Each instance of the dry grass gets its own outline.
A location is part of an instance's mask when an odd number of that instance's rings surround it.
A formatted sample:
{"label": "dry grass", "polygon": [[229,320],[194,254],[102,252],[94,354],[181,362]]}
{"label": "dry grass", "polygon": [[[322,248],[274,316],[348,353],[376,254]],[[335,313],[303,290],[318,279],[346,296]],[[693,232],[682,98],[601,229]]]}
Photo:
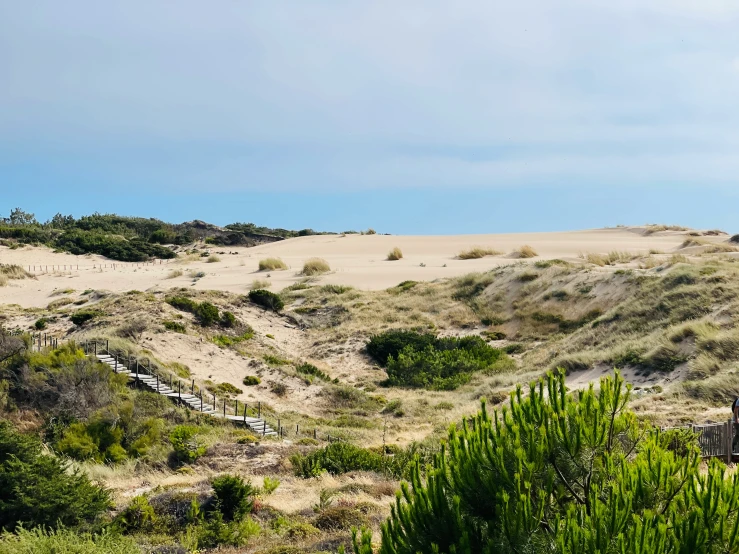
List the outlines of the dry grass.
{"label": "dry grass", "polygon": [[260,271],[274,271],[287,270],[288,268],[284,261],[279,258],[275,257],[269,257],[271,258],[266,258],[259,261],[259,267],[258,265]]}
{"label": "dry grass", "polygon": [[387,261],[395,261],[399,260],[403,258],[403,254],[400,248],[396,247],[395,247],[388,253],[387,257]]}
{"label": "dry grass", "polygon": [[215,255],[211,255],[207,258],[206,263],[216,263],[221,261],[220,257],[219,257]]}
{"label": "dry grass", "polygon": [[175,270],[170,271],[166,277],[166,279],[172,279],[180,277],[183,275],[183,271],[179,269],[175,269]]}
{"label": "dry grass", "polygon": [[462,260],[474,259],[478,259],[483,258],[487,256],[497,256],[503,253],[499,251],[491,248],[476,246],[466,250],[462,251],[458,254],[458,258]]}
{"label": "dry grass", "polygon": [[657,232],[668,231],[685,231],[689,230],[689,228],[677,225],[652,224],[648,224],[646,227],[645,234],[647,235],[652,234]]}
{"label": "dry grass", "polygon": [[7,286],[9,280],[19,280],[29,278],[33,278],[34,276],[28,272],[22,267],[18,265],[0,265],[0,286]]}
{"label": "dry grass", "polygon": [[538,254],[530,245],[524,245],[512,252],[512,257],[523,258],[532,258],[538,256]]}
{"label": "dry grass", "polygon": [[251,290],[266,289],[272,286],[272,284],[269,280],[261,279],[255,279],[251,284],[249,288]]}
{"label": "dry grass", "polygon": [[302,273],[307,276],[319,275],[325,273],[329,272],[331,269],[329,263],[325,260],[321,258],[311,258],[306,260],[303,267]]}
{"label": "dry grass", "polygon": [[612,251],[606,255],[593,253],[580,254],[580,257],[585,259],[589,263],[602,267],[606,265],[614,265],[618,263],[628,263],[639,257],[639,255],[620,251]]}

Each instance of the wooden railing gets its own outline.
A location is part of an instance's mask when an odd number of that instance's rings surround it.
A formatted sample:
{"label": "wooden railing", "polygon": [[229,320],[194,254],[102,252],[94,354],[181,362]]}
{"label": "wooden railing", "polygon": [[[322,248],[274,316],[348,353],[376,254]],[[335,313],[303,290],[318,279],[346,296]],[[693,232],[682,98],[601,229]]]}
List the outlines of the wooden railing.
{"label": "wooden railing", "polygon": [[702,458],[718,457],[723,458],[729,463],[733,461],[733,442],[735,430],[735,425],[731,418],[727,421],[718,423],[696,424],[680,427],[664,428],[664,430],[681,428],[690,430],[697,434]]}

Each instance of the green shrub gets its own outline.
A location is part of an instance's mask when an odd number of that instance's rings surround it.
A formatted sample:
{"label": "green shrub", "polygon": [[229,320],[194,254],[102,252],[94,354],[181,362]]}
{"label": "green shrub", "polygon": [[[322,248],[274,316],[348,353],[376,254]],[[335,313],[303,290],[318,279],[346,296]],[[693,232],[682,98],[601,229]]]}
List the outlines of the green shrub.
{"label": "green shrub", "polygon": [[228,311],[224,311],[221,315],[221,326],[227,328],[231,328],[236,326],[237,320],[235,316],[232,312]]}
{"label": "green shrub", "polygon": [[388,290],[395,290],[398,292],[404,292],[409,290],[415,287],[418,283],[417,281],[407,280],[400,283],[394,288]]}
{"label": "green shrub", "polygon": [[0,536],[0,554],[135,554],[140,554],[141,551],[134,540],[117,534],[104,532],[100,534],[83,533],[78,530],[68,529],[48,530],[39,527],[31,530],[20,528],[14,534],[6,533]]}
{"label": "green shrub", "polygon": [[80,326],[84,325],[87,322],[99,316],[100,314],[99,312],[91,310],[79,310],[70,316],[70,319],[75,325]]}
{"label": "green shrub", "polygon": [[331,381],[331,379],[328,375],[312,364],[304,363],[296,366],[296,371],[301,374],[313,376],[326,381]]}
{"label": "green shrub", "polygon": [[284,303],[282,299],[279,295],[263,289],[257,289],[249,292],[248,296],[250,301],[266,309],[278,312],[284,308]]}
{"label": "green shrub", "polygon": [[187,333],[186,332],[186,328],[185,324],[178,322],[167,320],[163,321],[163,325],[167,330],[183,334]]}
{"label": "green shrub", "polygon": [[193,426],[183,425],[178,425],[171,433],[169,439],[174,451],[176,461],[180,463],[192,463],[205,454],[206,449],[197,439],[198,428]]}
{"label": "green shrub", "polygon": [[495,365],[504,355],[502,351],[491,347],[484,343],[480,338],[476,336],[485,347],[462,348],[447,350],[438,350],[432,346],[420,351],[407,347],[399,353],[397,358],[390,358],[387,367],[388,379],[388,385],[428,388],[432,390],[452,390],[469,381],[472,373],[482,370],[493,369]]}
{"label": "green shrub", "polygon": [[218,345],[223,347],[227,347],[232,346],[251,339],[254,335],[254,331],[250,328],[242,334],[237,336],[221,335],[216,335],[211,338],[212,342]]}
{"label": "green shrub", "polygon": [[34,323],[34,328],[39,331],[42,330],[46,329],[48,321],[48,319],[43,317],[39,319]]}
{"label": "green shrub", "polygon": [[73,526],[85,521],[92,521],[110,507],[110,496],[106,490],[92,484],[86,475],[77,470],[70,470],[65,463],[54,457],[43,453],[41,443],[36,437],[26,436],[15,431],[9,422],[0,421],[0,504],[0,529],[11,530],[20,525],[54,528],[59,525]]}
{"label": "green shrub", "polygon": [[444,390],[450,390],[468,382],[473,372],[488,369],[494,369],[498,363],[508,360],[501,350],[490,347],[481,337],[439,338],[430,334],[422,334],[412,331],[401,331],[393,330],[371,337],[366,349],[371,357],[387,367],[388,379],[386,384]]}
{"label": "green shrub", "polygon": [[259,377],[249,375],[249,376],[244,377],[243,381],[242,381],[245,386],[254,386],[260,384],[261,381]]}
{"label": "green shrub", "polygon": [[503,351],[507,354],[512,355],[521,353],[525,351],[525,345],[518,343],[513,343],[507,345],[503,347]]}
{"label": "green shrub", "polygon": [[372,449],[359,447],[347,442],[333,442],[327,446],[313,451],[306,455],[298,453],[289,457],[295,473],[298,477],[309,478],[318,476],[324,472],[334,475],[339,475],[354,471],[370,471],[387,474],[397,478],[406,478],[418,458],[424,461],[430,459],[434,452],[424,450],[415,443],[404,449],[389,446],[384,455],[381,449]]}
{"label": "green shrub", "polygon": [[154,510],[145,495],[140,495],[133,498],[126,508],[117,517],[115,523],[123,532],[142,531],[150,531],[156,522],[156,515]]}
{"label": "green shrub", "polygon": [[739,234],[735,234],[737,235],[733,235],[729,240],[730,242],[735,243],[739,243]]}
{"label": "green shrub", "polygon": [[279,486],[281,482],[277,479],[268,477],[264,477],[263,484],[263,490],[266,495],[271,495]]}
{"label": "green shrub", "polygon": [[383,366],[387,365],[389,357],[396,357],[405,348],[409,346],[416,350],[422,350],[428,346],[435,343],[436,337],[431,334],[405,330],[391,330],[378,335],[371,336],[369,342],[366,347],[367,353],[379,364]]}
{"label": "green shrub", "polygon": [[216,498],[218,510],[222,513],[225,520],[230,521],[236,519],[240,519],[251,511],[253,507],[253,497],[256,491],[252,486],[250,482],[244,482],[242,478],[230,475],[223,475],[216,478],[211,482]]}
{"label": "green shrub", "polygon": [[174,296],[165,298],[165,302],[166,302],[176,309],[182,311],[194,313],[198,304],[191,299],[186,297],[180,296]]}
{"label": "green shrub", "polygon": [[217,307],[211,303],[206,301],[199,304],[197,306],[194,313],[200,324],[204,327],[208,327],[213,325],[219,321],[220,314]]}
{"label": "green shrub", "polygon": [[243,393],[243,390],[240,389],[229,383],[221,383],[217,385],[207,389],[219,396],[234,395],[238,395]]}

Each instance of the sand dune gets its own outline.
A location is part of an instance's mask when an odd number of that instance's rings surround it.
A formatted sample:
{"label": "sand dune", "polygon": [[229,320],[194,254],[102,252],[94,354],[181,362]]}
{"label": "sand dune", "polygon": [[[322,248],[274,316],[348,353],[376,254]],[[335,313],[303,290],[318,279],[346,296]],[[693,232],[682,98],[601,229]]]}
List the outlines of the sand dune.
{"label": "sand dune", "polygon": [[[268,280],[274,292],[303,279],[300,273],[305,260],[312,257],[324,258],[330,265],[332,272],[316,278],[322,283],[341,284],[367,290],[376,290],[393,286],[404,280],[431,280],[462,275],[520,261],[509,253],[525,244],[533,247],[539,256],[524,262],[556,258],[580,262],[579,254],[588,252],[605,254],[614,250],[647,255],[650,249],[666,252],[677,251],[686,237],[686,232],[670,231],[648,234],[638,227],[563,232],[440,236],[395,236],[373,235],[321,236],[301,237],[251,248],[213,247],[211,252],[219,252],[220,262],[206,263],[204,258],[192,261],[174,260],[145,264],[123,264],[95,256],[77,256],[55,252],[43,247],[28,247],[12,250],[0,246],[0,263],[21,265],[36,275],[35,279],[15,281],[0,289],[0,304],[18,304],[24,307],[44,307],[67,288],[80,292],[89,289],[117,292],[132,290],[165,290],[175,286],[246,293],[255,279]],[[469,260],[457,259],[458,252],[475,246],[502,251],[501,255]],[[258,272],[258,261],[267,257],[279,257],[289,266],[287,271]],[[404,258],[397,261],[386,261],[387,253],[395,247],[401,248]],[[703,237],[710,242],[724,242],[727,237]],[[178,268],[185,273],[169,280],[168,275]],[[205,276],[194,282],[190,273],[204,272]]]}

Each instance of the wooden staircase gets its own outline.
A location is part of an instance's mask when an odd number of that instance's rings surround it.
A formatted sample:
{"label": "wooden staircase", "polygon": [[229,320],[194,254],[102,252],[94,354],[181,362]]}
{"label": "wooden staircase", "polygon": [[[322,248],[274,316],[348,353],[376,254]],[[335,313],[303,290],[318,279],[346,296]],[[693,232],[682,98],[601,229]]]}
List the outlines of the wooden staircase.
{"label": "wooden staircase", "polygon": [[118,361],[115,357],[109,354],[95,353],[94,357],[102,363],[108,365],[116,374],[127,375],[130,381],[146,387],[152,391],[169,398],[196,411],[216,417],[224,418],[237,424],[242,424],[256,434],[263,436],[277,436],[277,432],[262,419],[253,417],[234,415],[216,410],[216,406],[210,404],[203,401],[202,395],[189,394],[181,392],[181,387],[177,391],[154,375],[142,372],[137,363],[135,372]]}

